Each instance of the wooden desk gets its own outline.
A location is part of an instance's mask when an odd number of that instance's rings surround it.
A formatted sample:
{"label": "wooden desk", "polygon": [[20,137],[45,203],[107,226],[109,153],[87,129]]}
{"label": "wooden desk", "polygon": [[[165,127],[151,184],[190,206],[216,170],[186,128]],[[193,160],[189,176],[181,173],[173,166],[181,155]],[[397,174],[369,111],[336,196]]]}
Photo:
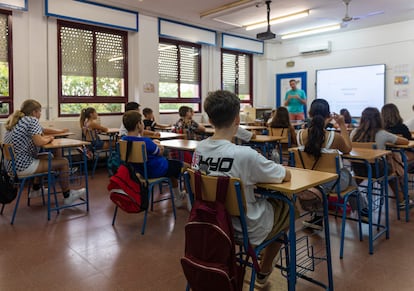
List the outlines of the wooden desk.
{"label": "wooden desk", "polygon": [[149,138],[162,140],[177,139],[183,139],[185,136],[186,135],[181,133],[165,132],[158,132],[160,133],[160,137],[152,136]]}
{"label": "wooden desk", "polygon": [[[354,147],[349,154],[344,154],[341,156],[345,159],[358,161],[364,163],[367,169],[368,175],[367,179],[368,181],[367,189],[368,207],[369,241],[369,253],[373,255],[373,241],[375,240],[385,233],[387,240],[389,237],[389,216],[388,193],[388,164],[386,160],[387,155],[391,154],[391,151],[387,150],[364,148],[360,148]],[[384,176],[375,180],[381,183],[384,183],[383,187],[385,188],[385,197],[381,197],[378,199],[385,199],[385,225],[380,225],[380,216],[376,225],[379,229],[374,237],[373,230],[373,185],[372,168],[371,164],[375,164],[376,169],[379,169],[379,165],[380,161],[383,165]],[[382,213],[379,210],[379,215]]]}
{"label": "wooden desk", "polygon": [[64,138],[71,135],[75,135],[75,133],[71,132],[65,132],[61,133],[57,133],[49,134],[44,134],[44,136],[52,136],[56,138]]}
{"label": "wooden desk", "polygon": [[160,141],[160,144],[165,147],[167,148],[181,150],[190,151],[194,152],[199,143],[199,141],[195,140],[175,139],[172,139],[170,140],[164,140]]}
{"label": "wooden desk", "polygon": [[[86,193],[86,197],[85,201],[71,205],[67,205],[57,206],[52,208],[50,204],[51,203],[50,194],[50,186],[48,189],[48,220],[50,220],[50,212],[55,211],[59,212],[60,209],[81,205],[86,205],[86,210],[89,211],[89,200],[88,177],[88,172],[86,152],[83,155],[83,162],[82,162],[84,173],[85,185]],[[46,150],[59,149],[59,148],[63,149],[68,148],[78,147],[91,144],[89,143],[91,142],[79,140],[67,138],[60,139],[55,139],[50,143],[47,144],[42,147]],[[69,166],[72,167],[71,155],[69,153]],[[51,172],[50,170],[48,176],[48,181],[52,181]],[[51,161],[49,158],[49,170],[51,167]]]}
{"label": "wooden desk", "polygon": [[284,138],[280,136],[258,135],[256,135],[256,137],[251,139],[248,144],[253,144],[258,146],[262,149],[263,153],[264,156],[269,158],[272,148],[275,148],[278,143]]}
{"label": "wooden desk", "polygon": [[325,172],[316,171],[305,169],[291,167],[287,167],[291,172],[292,176],[291,181],[278,184],[276,183],[272,184],[268,183],[261,183],[257,184],[257,186],[265,189],[277,191],[281,192],[290,196],[294,194],[305,190],[325,183],[335,179],[339,176],[336,174]]}
{"label": "wooden desk", "polygon": [[[333,279],[331,255],[330,240],[329,225],[328,208],[327,195],[323,194],[323,204],[324,222],[327,275],[328,283],[326,284],[303,275],[297,276],[297,271],[296,267],[297,263],[296,252],[295,209],[295,194],[307,189],[314,187],[333,180],[337,179],[337,174],[304,169],[287,167],[291,172],[292,176],[291,181],[278,184],[260,183],[255,186],[271,193],[269,194],[261,192],[261,194],[285,201],[289,206],[289,253],[288,290],[290,291],[295,290],[295,285],[298,276],[328,290],[334,290],[333,285]],[[283,194],[278,194],[280,192]]]}
{"label": "wooden desk", "polygon": [[238,125],[242,128],[248,130],[259,130],[259,131],[267,129],[267,127],[265,126],[249,125]]}

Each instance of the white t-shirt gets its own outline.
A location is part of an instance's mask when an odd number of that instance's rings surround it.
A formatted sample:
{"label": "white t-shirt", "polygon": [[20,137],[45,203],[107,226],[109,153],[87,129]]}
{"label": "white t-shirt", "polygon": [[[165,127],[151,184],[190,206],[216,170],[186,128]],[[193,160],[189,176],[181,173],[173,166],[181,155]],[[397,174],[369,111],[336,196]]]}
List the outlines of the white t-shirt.
{"label": "white t-shirt", "polygon": [[[205,170],[208,166],[207,174],[214,176],[227,176],[240,178],[243,184],[247,210],[247,223],[249,235],[252,244],[259,244],[269,235],[274,223],[274,215],[272,205],[264,198],[259,198],[255,196],[254,191],[255,184],[260,182],[267,183],[281,183],[285,177],[286,171],[284,167],[267,159],[256,151],[249,147],[236,145],[226,140],[214,140],[208,138],[200,142],[193,156],[192,168],[199,170],[200,166]],[[234,217],[233,224],[236,232],[241,233],[240,221]]]}
{"label": "white t-shirt", "polygon": [[253,135],[253,132],[247,130],[241,127],[238,127],[237,131],[235,135],[238,138],[246,142],[249,142],[251,139]]}

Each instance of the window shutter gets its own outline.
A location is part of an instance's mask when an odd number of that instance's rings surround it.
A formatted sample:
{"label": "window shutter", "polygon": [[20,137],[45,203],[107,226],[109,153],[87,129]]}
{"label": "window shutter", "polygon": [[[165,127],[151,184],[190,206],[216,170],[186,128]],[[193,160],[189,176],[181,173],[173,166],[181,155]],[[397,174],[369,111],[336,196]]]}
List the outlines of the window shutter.
{"label": "window shutter", "polygon": [[61,43],[62,72],[62,75],[69,76],[93,76],[93,66],[92,62],[93,58],[93,32],[88,30],[80,29],[69,27],[61,27],[60,33]]}
{"label": "window shutter", "polygon": [[224,53],[222,55],[222,66],[223,90],[227,90],[231,92],[235,93],[236,84],[237,80],[236,71],[236,55],[232,54]]}
{"label": "window shutter", "polygon": [[0,14],[0,35],[5,37],[0,38],[0,62],[8,62],[8,15],[2,14]]}
{"label": "window shutter", "polygon": [[238,55],[238,80],[239,88],[238,93],[241,94],[246,95],[250,94],[250,63],[247,55]]}
{"label": "window shutter", "polygon": [[167,83],[178,83],[178,49],[176,45],[166,44],[160,43],[159,46],[159,81]]}
{"label": "window shutter", "polygon": [[120,35],[104,33],[100,32],[96,32],[96,55],[97,77],[101,77],[118,78],[122,79],[124,76],[124,57],[125,57],[123,53],[124,49],[124,38]]}
{"label": "window shutter", "polygon": [[190,84],[199,84],[199,61],[198,63],[199,56],[199,52],[198,48],[186,46],[180,46],[180,75],[181,83]]}

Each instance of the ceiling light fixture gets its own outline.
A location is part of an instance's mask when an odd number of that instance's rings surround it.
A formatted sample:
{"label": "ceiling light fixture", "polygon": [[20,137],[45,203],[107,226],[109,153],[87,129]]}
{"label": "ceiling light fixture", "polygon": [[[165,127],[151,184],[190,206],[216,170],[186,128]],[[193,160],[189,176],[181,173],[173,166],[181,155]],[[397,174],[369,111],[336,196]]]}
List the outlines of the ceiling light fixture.
{"label": "ceiling light fixture", "polygon": [[240,0],[229,3],[230,4],[225,4],[216,8],[200,13],[200,18],[211,17],[216,17],[228,14],[234,11],[235,11],[255,5],[255,2],[251,0]]}
{"label": "ceiling light fixture", "polygon": [[299,37],[309,35],[325,32],[336,30],[341,28],[341,25],[339,24],[332,24],[334,25],[330,25],[324,26],[298,31],[293,32],[284,34],[281,35],[281,39],[287,39]]}
{"label": "ceiling light fixture", "polygon": [[[293,20],[308,16],[310,12],[310,10],[307,10],[303,11],[291,14],[270,19],[270,25],[272,25],[285,22],[292,20]],[[252,30],[263,27],[265,27],[268,25],[267,21],[263,21],[259,22],[246,25],[246,29],[247,31]]]}

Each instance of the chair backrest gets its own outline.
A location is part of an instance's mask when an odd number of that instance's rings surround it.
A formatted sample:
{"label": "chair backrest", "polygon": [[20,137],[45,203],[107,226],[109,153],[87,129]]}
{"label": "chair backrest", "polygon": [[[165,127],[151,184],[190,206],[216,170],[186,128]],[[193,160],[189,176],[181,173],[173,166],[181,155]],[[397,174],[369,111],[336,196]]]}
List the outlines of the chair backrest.
{"label": "chair backrest", "polygon": [[279,136],[283,138],[280,141],[280,143],[286,143],[290,146],[291,143],[290,130],[289,128],[274,128],[270,127],[269,130],[269,135],[274,136]]}
{"label": "chair backrest", "polygon": [[[11,144],[4,143],[3,145],[2,143],[2,151],[4,159],[4,162],[6,162],[6,169],[7,167],[7,163],[11,163],[11,167],[12,173],[8,173],[11,174],[16,175],[17,171],[16,170],[15,161],[15,157],[14,146]],[[10,169],[9,167],[8,169]]]}
{"label": "chair backrest", "polygon": [[[241,216],[237,196],[238,194],[234,185],[238,182],[240,185],[240,193],[239,193],[243,206],[244,214],[246,210],[246,203],[242,185],[239,178],[230,178],[228,190],[225,204],[226,208],[230,215],[235,216]],[[202,175],[202,180],[201,191],[202,199],[208,201],[215,201],[216,189],[218,178],[213,176]],[[187,173],[189,174],[190,181],[190,188],[192,188],[187,190],[192,192],[190,193],[194,193],[195,185],[195,172],[191,169],[186,169]]]}
{"label": "chair backrest", "polygon": [[[141,141],[132,141],[132,146],[129,153],[128,162],[135,163],[146,163],[147,159],[146,148],[145,142]],[[119,143],[119,148],[121,161],[126,161],[127,148],[128,142],[124,140],[120,140]]]}
{"label": "chair backrest", "polygon": [[336,152],[328,153],[322,153],[320,159],[315,159],[315,157],[297,148],[291,150],[294,156],[295,166],[299,168],[309,169],[314,170],[332,173],[338,173],[339,167],[340,154]]}

